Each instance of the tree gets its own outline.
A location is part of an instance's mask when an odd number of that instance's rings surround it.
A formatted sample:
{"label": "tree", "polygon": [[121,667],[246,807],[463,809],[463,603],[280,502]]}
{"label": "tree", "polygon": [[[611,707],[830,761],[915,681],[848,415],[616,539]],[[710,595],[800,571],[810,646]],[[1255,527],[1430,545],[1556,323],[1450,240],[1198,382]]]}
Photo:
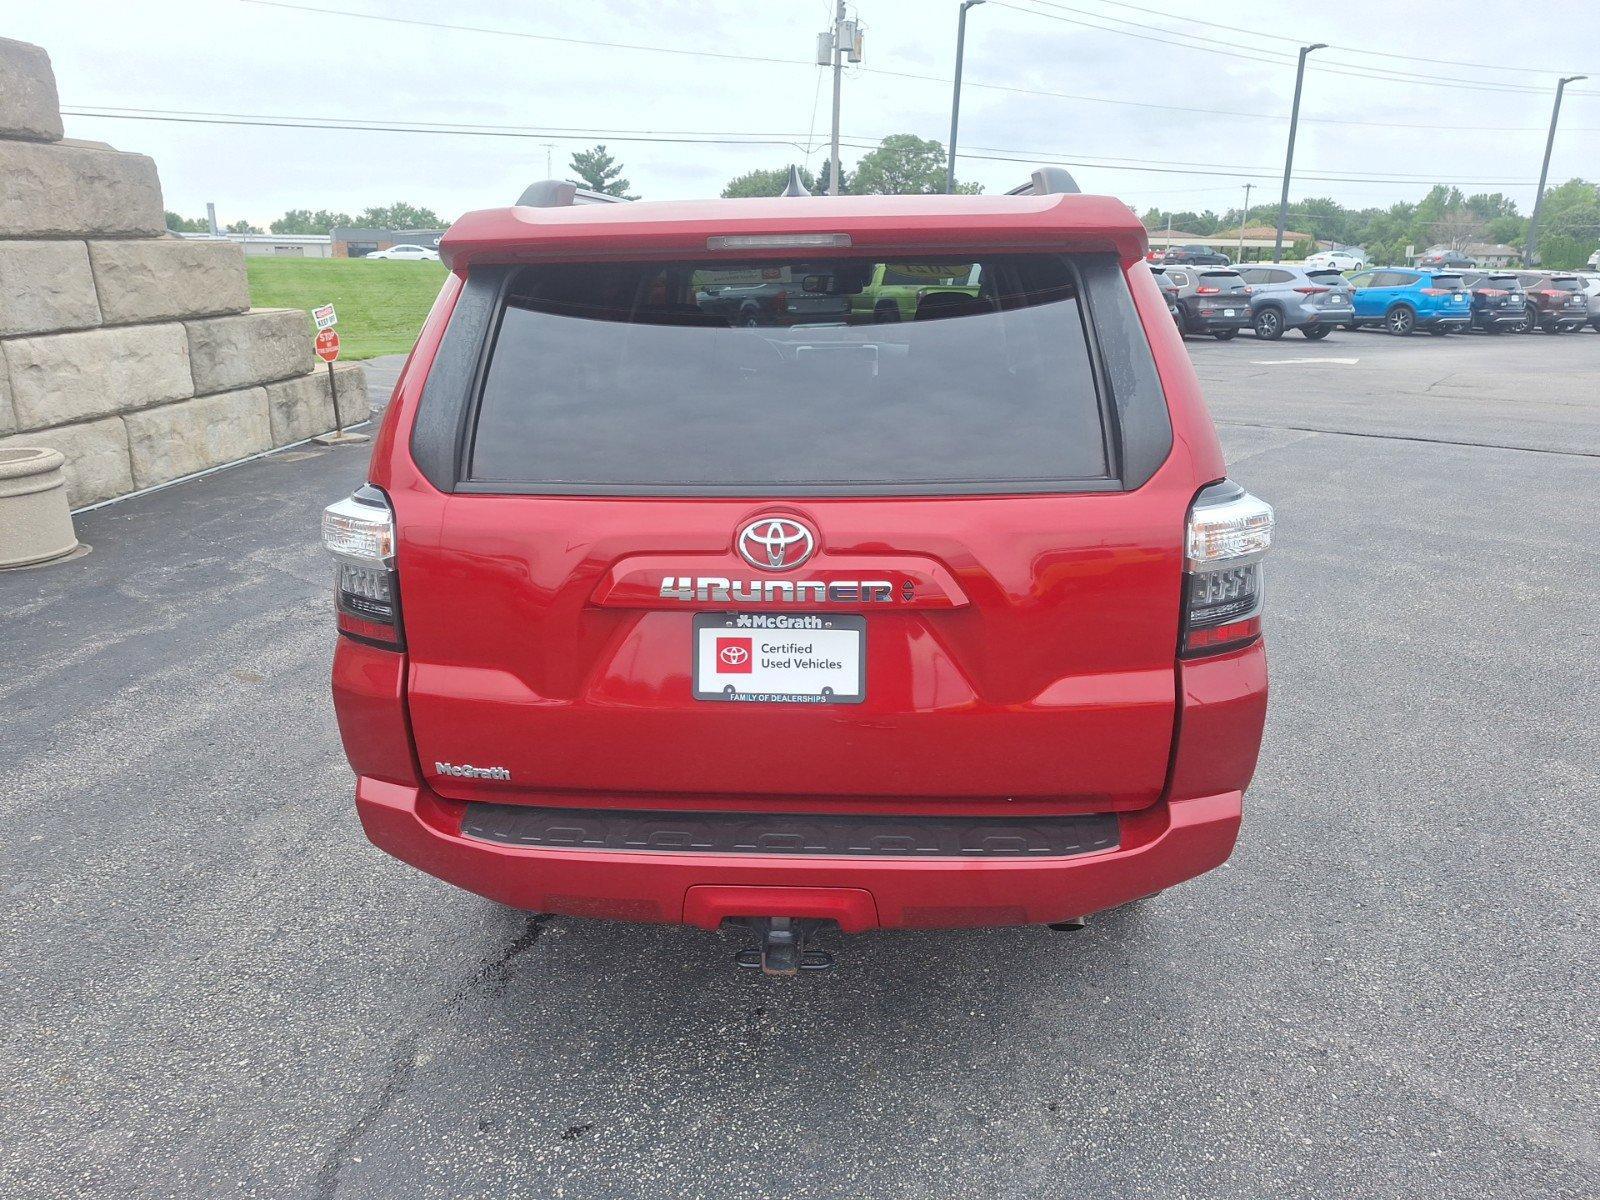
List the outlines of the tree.
{"label": "tree", "polygon": [[1486,222],[1470,209],[1463,207],[1448,209],[1443,216],[1434,221],[1430,229],[1430,235],[1436,243],[1445,245],[1458,252],[1463,252],[1470,243],[1480,240]]}
{"label": "tree", "polygon": [[[721,193],[722,198],[776,197],[782,194],[788,183],[788,167],[768,169],[755,169],[736,177],[725,186]],[[818,182],[808,169],[801,167],[799,172],[802,183],[814,194],[819,193]]]}
{"label": "tree", "polygon": [[401,201],[387,206],[368,207],[353,222],[356,226],[400,231],[442,228],[449,224],[429,208],[415,206]]}
{"label": "tree", "polygon": [[[923,139],[911,134],[894,134],[885,137],[877,148],[863,156],[857,165],[851,187],[853,194],[939,194],[944,192],[947,160],[944,148],[939,141]],[[980,184],[958,182],[955,189],[958,194],[978,194],[982,189]]]}
{"label": "tree", "polygon": [[1571,269],[1583,266],[1600,243],[1600,187],[1581,179],[1574,179],[1546,191],[1541,210],[1536,252],[1541,266],[1548,268]]}
{"label": "tree", "polygon": [[200,233],[209,232],[209,225],[206,220],[199,218],[185,218],[172,211],[165,211],[165,223],[168,230],[174,232],[189,232]]}
{"label": "tree", "polygon": [[350,227],[356,223],[348,214],[323,210],[294,209],[287,212],[279,219],[272,222],[269,227],[270,231],[277,234],[305,235],[314,234],[327,234],[335,227]]}
{"label": "tree", "polygon": [[242,219],[225,226],[227,232],[239,234],[261,234],[264,230]]}
{"label": "tree", "polygon": [[590,150],[574,152],[571,157],[571,168],[590,190],[633,200],[639,197],[627,194],[631,185],[629,180],[622,176],[622,166],[609,154],[604,144],[598,144]]}
{"label": "tree", "polygon": [[[824,160],[817,177],[816,186],[811,189],[814,193],[820,195],[829,193],[829,188],[832,172],[832,163],[831,157]],[[850,194],[852,190],[853,180],[850,172],[845,169],[841,162],[840,173],[840,194]]]}

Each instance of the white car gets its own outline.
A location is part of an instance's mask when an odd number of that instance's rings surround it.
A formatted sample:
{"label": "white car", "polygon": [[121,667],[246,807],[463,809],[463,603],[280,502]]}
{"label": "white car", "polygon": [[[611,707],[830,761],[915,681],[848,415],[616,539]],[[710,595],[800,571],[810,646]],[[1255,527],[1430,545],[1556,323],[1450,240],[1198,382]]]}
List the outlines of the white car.
{"label": "white car", "polygon": [[1369,265],[1363,253],[1356,249],[1344,248],[1315,253],[1306,258],[1303,265],[1307,269],[1330,269],[1343,272],[1364,269]]}
{"label": "white car", "polygon": [[374,260],[440,261],[437,251],[422,246],[411,244],[399,244],[388,248],[375,251],[363,256],[367,259]]}

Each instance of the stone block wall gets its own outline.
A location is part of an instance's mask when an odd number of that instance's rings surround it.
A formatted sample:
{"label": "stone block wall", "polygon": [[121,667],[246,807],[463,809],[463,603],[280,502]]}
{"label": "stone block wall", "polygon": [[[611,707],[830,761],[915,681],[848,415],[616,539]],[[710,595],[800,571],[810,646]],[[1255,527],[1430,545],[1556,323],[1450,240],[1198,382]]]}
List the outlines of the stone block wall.
{"label": "stone block wall", "polygon": [[[64,141],[55,83],[47,53],[35,45],[0,39],[0,446],[47,446],[64,453],[70,502],[76,507],[135,491],[326,432],[335,425],[327,371],[313,356],[310,318],[299,310],[251,310],[242,248],[226,243],[189,241],[168,235],[154,161],[97,143]],[[334,371],[341,415],[348,425],[369,415],[363,371],[352,364]]]}

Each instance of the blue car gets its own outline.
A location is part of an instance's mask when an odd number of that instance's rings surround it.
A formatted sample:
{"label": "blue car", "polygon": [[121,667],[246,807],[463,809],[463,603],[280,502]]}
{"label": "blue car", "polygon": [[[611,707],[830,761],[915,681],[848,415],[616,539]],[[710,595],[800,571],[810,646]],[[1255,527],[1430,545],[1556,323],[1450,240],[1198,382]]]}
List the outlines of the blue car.
{"label": "blue car", "polygon": [[1471,296],[1459,271],[1400,268],[1376,268],[1357,273],[1349,279],[1353,290],[1354,318],[1350,326],[1380,325],[1393,335],[1408,336],[1420,327],[1435,335],[1468,329],[1472,318]]}

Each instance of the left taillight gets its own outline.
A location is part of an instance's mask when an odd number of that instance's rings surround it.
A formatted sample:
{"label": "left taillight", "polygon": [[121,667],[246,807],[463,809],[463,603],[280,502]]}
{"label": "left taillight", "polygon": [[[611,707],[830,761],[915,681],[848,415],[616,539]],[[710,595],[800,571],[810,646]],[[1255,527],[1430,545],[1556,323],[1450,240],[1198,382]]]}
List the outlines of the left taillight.
{"label": "left taillight", "polygon": [[334,580],[337,626],[341,634],[372,645],[395,650],[404,649],[395,548],[396,544],[393,511],[383,492],[366,484],[349,497],[325,508],[322,521],[323,546],[336,558]]}
{"label": "left taillight", "polygon": [[1233,650],[1260,637],[1263,598],[1262,561],[1271,544],[1274,526],[1273,507],[1229,480],[1204,488],[1192,504],[1187,520],[1183,623],[1180,652],[1186,657],[1198,657]]}

